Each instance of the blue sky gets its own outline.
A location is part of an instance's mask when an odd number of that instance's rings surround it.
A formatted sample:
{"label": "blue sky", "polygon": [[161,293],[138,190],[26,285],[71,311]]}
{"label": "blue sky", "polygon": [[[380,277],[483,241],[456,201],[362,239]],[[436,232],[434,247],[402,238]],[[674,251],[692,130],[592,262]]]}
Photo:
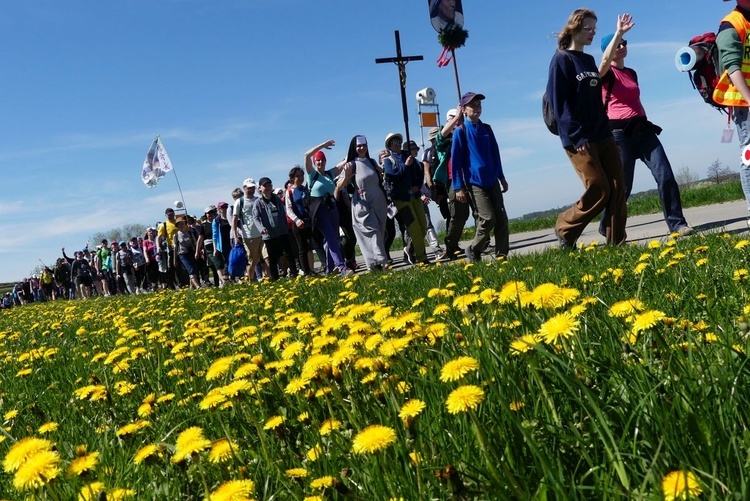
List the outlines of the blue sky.
{"label": "blue sky", "polygon": [[[452,67],[438,68],[435,62],[441,51],[428,16],[427,1],[299,0],[134,0],[115,2],[68,0],[5,0],[0,18],[0,65],[5,72],[0,87],[0,221],[0,281],[22,280],[40,261],[53,262],[63,245],[70,251],[82,248],[89,235],[131,223],[151,224],[162,219],[164,209],[180,197],[172,174],[151,191],[139,180],[142,162],[154,136],[160,134],[177,172],[189,212],[200,214],[206,205],[229,199],[231,191],[247,177],[270,176],[278,186],[308,148],[333,137],[337,142],[328,159],[344,157],[351,136],[365,133],[375,153],[388,132],[404,132],[395,65],[375,65],[374,59],[395,55],[394,31],[399,29],[404,55],[424,55],[424,61],[409,63],[407,86],[411,134],[419,143],[415,93],[425,87],[435,88],[442,115],[458,101]],[[464,0],[465,27],[471,35],[457,55],[462,90],[485,93],[483,120],[494,126],[510,188],[504,201],[510,217],[573,203],[582,189],[556,138],[547,132],[541,120],[540,104],[556,34],[579,3],[541,0],[532,3]],[[638,70],[644,104],[651,120],[665,128],[661,138],[676,171],[685,165],[701,176],[716,158],[736,171],[740,165],[738,144],[719,144],[727,120],[702,102],[684,74],[675,70],[674,53],[694,35],[713,30],[734,2],[670,1],[589,1],[599,18],[596,42],[586,51],[600,59],[599,39],[614,30],[618,12],[633,13],[637,26],[630,32],[628,65]],[[647,168],[638,164],[634,192],[656,186]]]}

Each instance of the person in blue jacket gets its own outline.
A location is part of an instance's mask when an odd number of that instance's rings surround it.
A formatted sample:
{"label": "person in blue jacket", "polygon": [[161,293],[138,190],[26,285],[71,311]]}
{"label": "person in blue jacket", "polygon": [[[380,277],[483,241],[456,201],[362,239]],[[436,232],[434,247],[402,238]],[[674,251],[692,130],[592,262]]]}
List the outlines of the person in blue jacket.
{"label": "person in blue jacket", "polygon": [[597,18],[593,11],[586,9],[577,9],[570,16],[566,25],[558,36],[558,49],[550,61],[547,96],[558,125],[559,136],[563,147],[585,189],[580,199],[568,209],[558,216],[555,232],[561,248],[573,248],[587,225],[606,208],[609,216],[605,237],[608,244],[621,244],[625,242],[627,214],[623,169],[618,148],[614,140],[602,100],[601,79],[597,64],[591,55],[584,53],[584,48],[592,43],[596,32]]}
{"label": "person in blue jacket", "polygon": [[495,257],[506,258],[509,251],[509,240],[508,217],[504,206],[503,193],[508,191],[508,184],[503,173],[498,144],[491,127],[480,120],[484,95],[468,92],[462,96],[458,109],[462,111],[465,119],[453,132],[451,156],[452,168],[452,181],[456,201],[466,204],[470,197],[476,210],[476,227],[474,239],[466,249],[466,260],[470,262],[481,260],[481,254],[487,247],[490,241],[490,231],[494,230],[495,240]]}

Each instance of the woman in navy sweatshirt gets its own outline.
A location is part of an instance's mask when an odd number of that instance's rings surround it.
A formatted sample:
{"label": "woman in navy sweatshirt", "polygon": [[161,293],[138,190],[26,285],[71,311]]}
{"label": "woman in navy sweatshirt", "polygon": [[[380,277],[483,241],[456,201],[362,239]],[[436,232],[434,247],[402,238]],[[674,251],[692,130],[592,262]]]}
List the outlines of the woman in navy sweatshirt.
{"label": "woman in navy sweatshirt", "polygon": [[623,244],[626,238],[625,228],[627,217],[623,170],[617,146],[613,138],[601,98],[601,80],[596,62],[592,56],[583,52],[584,48],[592,43],[596,30],[597,19],[593,11],[578,8],[570,16],[566,25],[558,36],[558,49],[550,62],[547,96],[558,124],[559,135],[564,149],[585,189],[580,199],[571,207],[558,216],[555,231],[561,248],[574,248],[577,240],[587,225],[607,207],[610,219],[606,237],[608,244]]}

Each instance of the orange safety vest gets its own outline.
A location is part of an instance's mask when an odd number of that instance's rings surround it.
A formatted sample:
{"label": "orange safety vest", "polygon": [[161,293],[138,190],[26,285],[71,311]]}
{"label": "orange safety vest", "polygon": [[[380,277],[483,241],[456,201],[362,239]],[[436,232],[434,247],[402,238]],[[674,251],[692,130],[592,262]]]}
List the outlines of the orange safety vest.
{"label": "orange safety vest", "polygon": [[[738,10],[734,10],[724,18],[721,22],[727,21],[734,27],[743,43],[743,55],[741,67],[741,71],[745,77],[746,81],[750,84],[750,23]],[[748,102],[745,101],[738,89],[732,83],[726,70],[725,69],[719,80],[713,93],[713,98],[716,103],[724,106],[741,107],[748,107]]]}

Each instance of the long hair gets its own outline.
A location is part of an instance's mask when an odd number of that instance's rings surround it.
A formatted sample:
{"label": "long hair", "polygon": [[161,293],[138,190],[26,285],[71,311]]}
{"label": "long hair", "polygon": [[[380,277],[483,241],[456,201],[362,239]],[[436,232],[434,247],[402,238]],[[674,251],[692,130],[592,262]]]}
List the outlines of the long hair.
{"label": "long hair", "polygon": [[573,36],[581,31],[585,18],[597,20],[595,13],[589,9],[581,8],[575,10],[569,17],[566,25],[558,35],[558,48],[562,50],[566,49],[571,45]]}

